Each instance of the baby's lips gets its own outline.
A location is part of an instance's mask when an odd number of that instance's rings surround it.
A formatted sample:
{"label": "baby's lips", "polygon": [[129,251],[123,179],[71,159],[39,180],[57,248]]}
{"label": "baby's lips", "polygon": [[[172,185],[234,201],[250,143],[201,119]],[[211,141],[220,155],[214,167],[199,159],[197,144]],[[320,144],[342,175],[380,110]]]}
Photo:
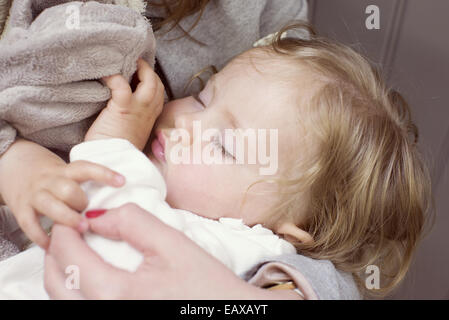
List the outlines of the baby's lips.
{"label": "baby's lips", "polygon": [[98,209],[94,210],[90,210],[85,213],[85,216],[88,218],[95,218],[100,216],[104,214],[107,210],[105,209]]}

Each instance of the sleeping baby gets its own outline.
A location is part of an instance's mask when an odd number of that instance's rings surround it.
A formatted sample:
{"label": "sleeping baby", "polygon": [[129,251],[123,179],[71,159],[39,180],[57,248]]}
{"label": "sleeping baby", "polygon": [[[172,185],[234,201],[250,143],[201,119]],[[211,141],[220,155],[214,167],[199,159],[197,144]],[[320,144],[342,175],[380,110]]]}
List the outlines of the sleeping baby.
{"label": "sleeping baby", "polygon": [[[429,178],[416,146],[416,133],[405,102],[396,92],[388,89],[366,60],[350,48],[321,39],[302,40],[281,36],[284,28],[271,44],[249,50],[237,56],[209,80],[199,95],[171,101],[163,106],[163,84],[147,63],[138,60],[139,84],[134,92],[124,77],[116,75],[103,79],[113,95],[85,136],[85,141],[72,148],[70,156],[71,163],[62,165],[42,176],[47,183],[36,182],[39,196],[33,204],[56,222],[76,227],[83,233],[88,244],[105,260],[116,266],[131,271],[136,270],[142,258],[141,254],[125,243],[105,239],[89,232],[87,219],[68,208],[73,198],[83,199],[81,193],[64,199],[58,187],[62,181],[73,180],[73,186],[80,182],[89,199],[83,214],[90,218],[100,211],[132,202],[185,234],[239,275],[270,256],[298,252],[307,257],[330,260],[339,270],[348,272],[361,282],[366,266],[375,262],[391,274],[390,290],[399,282],[407,270],[421,232],[429,196]],[[2,297],[25,298],[46,298],[43,282],[44,251],[35,247],[0,263],[0,287]],[[39,229],[36,217],[30,213],[26,225],[33,232]],[[124,176],[126,181],[113,179],[111,170]],[[267,149],[275,164],[267,169]],[[76,175],[74,168],[83,165],[88,169]],[[37,155],[30,164],[40,163]],[[12,157],[16,148],[5,156]],[[196,134],[200,126],[204,134]],[[45,235],[38,237],[45,244]],[[268,137],[258,132],[270,132]],[[6,168],[9,160],[1,162]]]}
{"label": "sleeping baby", "polygon": [[[266,207],[271,202],[267,199],[273,193],[267,188],[257,190],[264,195],[254,195],[244,198],[245,189],[260,176],[254,164],[194,163],[192,154],[192,162],[178,163],[170,151],[177,146],[185,152],[190,144],[184,138],[192,132],[185,126],[186,117],[206,112],[201,103],[192,97],[170,102],[162,110],[164,88],[159,78],[145,61],[140,58],[137,72],[140,82],[134,93],[125,78],[119,75],[104,78],[104,82],[111,90],[112,97],[107,106],[99,115],[87,133],[84,142],[73,147],[70,153],[70,163],[86,161],[107,167],[122,175],[126,181],[120,188],[93,181],[84,182],[82,187],[88,197],[89,203],[83,214],[92,217],[99,210],[115,208],[127,203],[135,203],[171,226],[181,231],[203,248],[217,258],[237,274],[241,276],[253,266],[265,258],[283,254],[296,252],[294,246],[262,225]],[[48,297],[43,287],[43,265],[44,251],[36,246],[0,263],[0,297],[11,299],[43,299]],[[84,235],[86,242],[106,261],[117,267],[135,272],[143,256],[127,243],[104,238],[87,231]],[[214,81],[229,81],[223,87],[230,88],[239,78],[247,82],[245,73],[234,74],[240,63],[235,62],[214,77]],[[214,123],[207,119],[196,119],[209,129],[215,124],[217,134],[232,124],[226,114],[220,115],[224,110],[217,108]],[[217,145],[218,140],[211,136],[209,143],[209,155],[216,160],[237,153],[237,142],[235,151]],[[233,115],[241,120],[251,121],[254,110],[248,107]],[[162,111],[145,151],[142,150],[151,132],[154,115],[158,115]],[[235,91],[222,98],[223,103],[229,103],[240,93]],[[204,141],[200,147],[202,152],[206,149]],[[260,84],[255,83],[255,89],[259,91]]]}
{"label": "sleeping baby", "polygon": [[[84,143],[79,144],[70,151],[70,161],[88,161],[103,165],[123,175],[127,182],[120,188],[106,186],[93,181],[84,183],[83,187],[89,199],[87,216],[99,209],[113,209],[130,202],[138,205],[167,224],[181,231],[240,276],[264,258],[277,255],[296,252],[292,245],[261,225],[264,221],[260,218],[264,208],[262,203],[248,211],[234,206],[241,200],[247,180],[256,176],[241,177],[237,163],[225,163],[222,156],[237,154],[237,142],[234,149],[227,151],[217,143],[224,143],[225,137],[216,138],[222,130],[230,127],[226,116],[216,115],[215,129],[207,119],[196,119],[213,133],[207,141],[197,136],[186,125],[189,120],[182,118],[206,109],[191,109],[188,103],[200,104],[191,97],[168,103],[162,110],[163,96],[163,85],[158,77],[144,60],[139,60],[138,65],[139,86],[133,94],[124,77],[117,75],[104,79],[112,93],[112,98],[87,133]],[[116,266],[135,272],[141,261],[142,255],[126,243],[108,240],[88,232],[85,236],[86,241],[107,261]],[[162,112],[145,151],[140,151],[151,130],[149,116]],[[197,149],[201,153],[199,161],[194,160]],[[182,158],[183,153],[191,156]],[[236,141],[240,136],[233,136]],[[175,106],[182,100],[181,105]]]}

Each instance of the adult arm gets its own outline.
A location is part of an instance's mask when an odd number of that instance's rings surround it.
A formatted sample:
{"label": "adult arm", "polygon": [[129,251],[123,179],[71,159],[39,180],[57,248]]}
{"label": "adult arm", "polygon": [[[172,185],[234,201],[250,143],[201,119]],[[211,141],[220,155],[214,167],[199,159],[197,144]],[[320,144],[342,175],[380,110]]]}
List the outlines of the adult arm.
{"label": "adult arm", "polygon": [[[60,299],[301,299],[300,295],[290,290],[269,291],[251,285],[238,277],[221,263],[180,232],[168,226],[152,215],[134,204],[128,204],[116,209],[110,210],[104,215],[89,221],[90,228],[94,232],[112,239],[124,240],[144,254],[143,262],[134,273],[118,269],[106,263],[93,251],[86,244],[79,233],[73,229],[60,225],[54,225],[50,246],[45,258],[45,287],[51,298]],[[68,290],[65,286],[65,268],[70,265],[79,266],[80,290]]]}

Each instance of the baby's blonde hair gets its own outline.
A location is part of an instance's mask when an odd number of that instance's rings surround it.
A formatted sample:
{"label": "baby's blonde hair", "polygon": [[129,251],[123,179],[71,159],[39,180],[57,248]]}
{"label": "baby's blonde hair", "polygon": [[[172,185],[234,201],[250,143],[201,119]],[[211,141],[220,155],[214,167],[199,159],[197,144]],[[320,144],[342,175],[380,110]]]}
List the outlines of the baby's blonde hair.
{"label": "baby's blonde hair", "polygon": [[[319,146],[317,154],[304,169],[304,164],[299,164],[291,169],[287,177],[278,181],[283,198],[272,214],[273,224],[287,217],[299,225],[298,213],[304,199],[301,195],[307,190],[308,199],[305,211],[308,219],[299,226],[310,233],[315,241],[311,243],[294,242],[299,253],[317,259],[330,259],[338,269],[352,273],[363,294],[382,296],[390,292],[405,276],[422,233],[425,220],[425,214],[431,206],[431,186],[429,174],[416,145],[418,136],[417,127],[412,123],[408,105],[399,93],[386,87],[379,74],[368,61],[349,47],[316,37],[308,26],[302,24],[289,26],[280,31],[271,45],[261,48],[280,58],[307,67],[321,84],[308,104],[315,120],[311,126]],[[365,271],[368,265],[377,265],[381,272],[381,288],[377,290],[366,290],[364,283]],[[299,27],[309,29],[311,35],[309,39],[280,38],[283,33]]]}

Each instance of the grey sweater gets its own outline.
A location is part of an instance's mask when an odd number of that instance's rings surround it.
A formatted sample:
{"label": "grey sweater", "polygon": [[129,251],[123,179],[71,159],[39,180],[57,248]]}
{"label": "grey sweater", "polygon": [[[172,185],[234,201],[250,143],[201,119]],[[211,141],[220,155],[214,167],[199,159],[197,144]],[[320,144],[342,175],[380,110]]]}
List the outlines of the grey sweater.
{"label": "grey sweater", "polygon": [[[156,57],[164,72],[175,98],[183,97],[199,89],[199,82],[193,82],[192,86],[184,93],[184,88],[194,74],[212,65],[219,70],[233,57],[251,48],[256,41],[270,34],[274,33],[291,20],[307,20],[307,2],[303,0],[247,0],[243,1],[221,0],[211,0],[199,22],[189,33],[194,39],[202,43],[195,42],[186,37],[182,37],[184,34],[180,28],[174,28],[169,33],[163,34],[168,30],[167,26],[155,32],[157,43]],[[180,24],[184,30],[189,30],[197,18],[197,14],[184,19]],[[147,16],[151,17],[163,15],[160,11],[147,6]],[[212,73],[205,73],[200,77],[206,81]]]}
{"label": "grey sweater", "polygon": [[336,269],[332,262],[328,260],[318,260],[307,257],[300,254],[288,254],[280,256],[269,258],[254,267],[245,274],[244,278],[251,283],[258,286],[264,286],[289,280],[293,282],[296,287],[300,289],[306,299],[337,300],[353,300],[362,299],[362,297],[352,275],[349,273]]}

